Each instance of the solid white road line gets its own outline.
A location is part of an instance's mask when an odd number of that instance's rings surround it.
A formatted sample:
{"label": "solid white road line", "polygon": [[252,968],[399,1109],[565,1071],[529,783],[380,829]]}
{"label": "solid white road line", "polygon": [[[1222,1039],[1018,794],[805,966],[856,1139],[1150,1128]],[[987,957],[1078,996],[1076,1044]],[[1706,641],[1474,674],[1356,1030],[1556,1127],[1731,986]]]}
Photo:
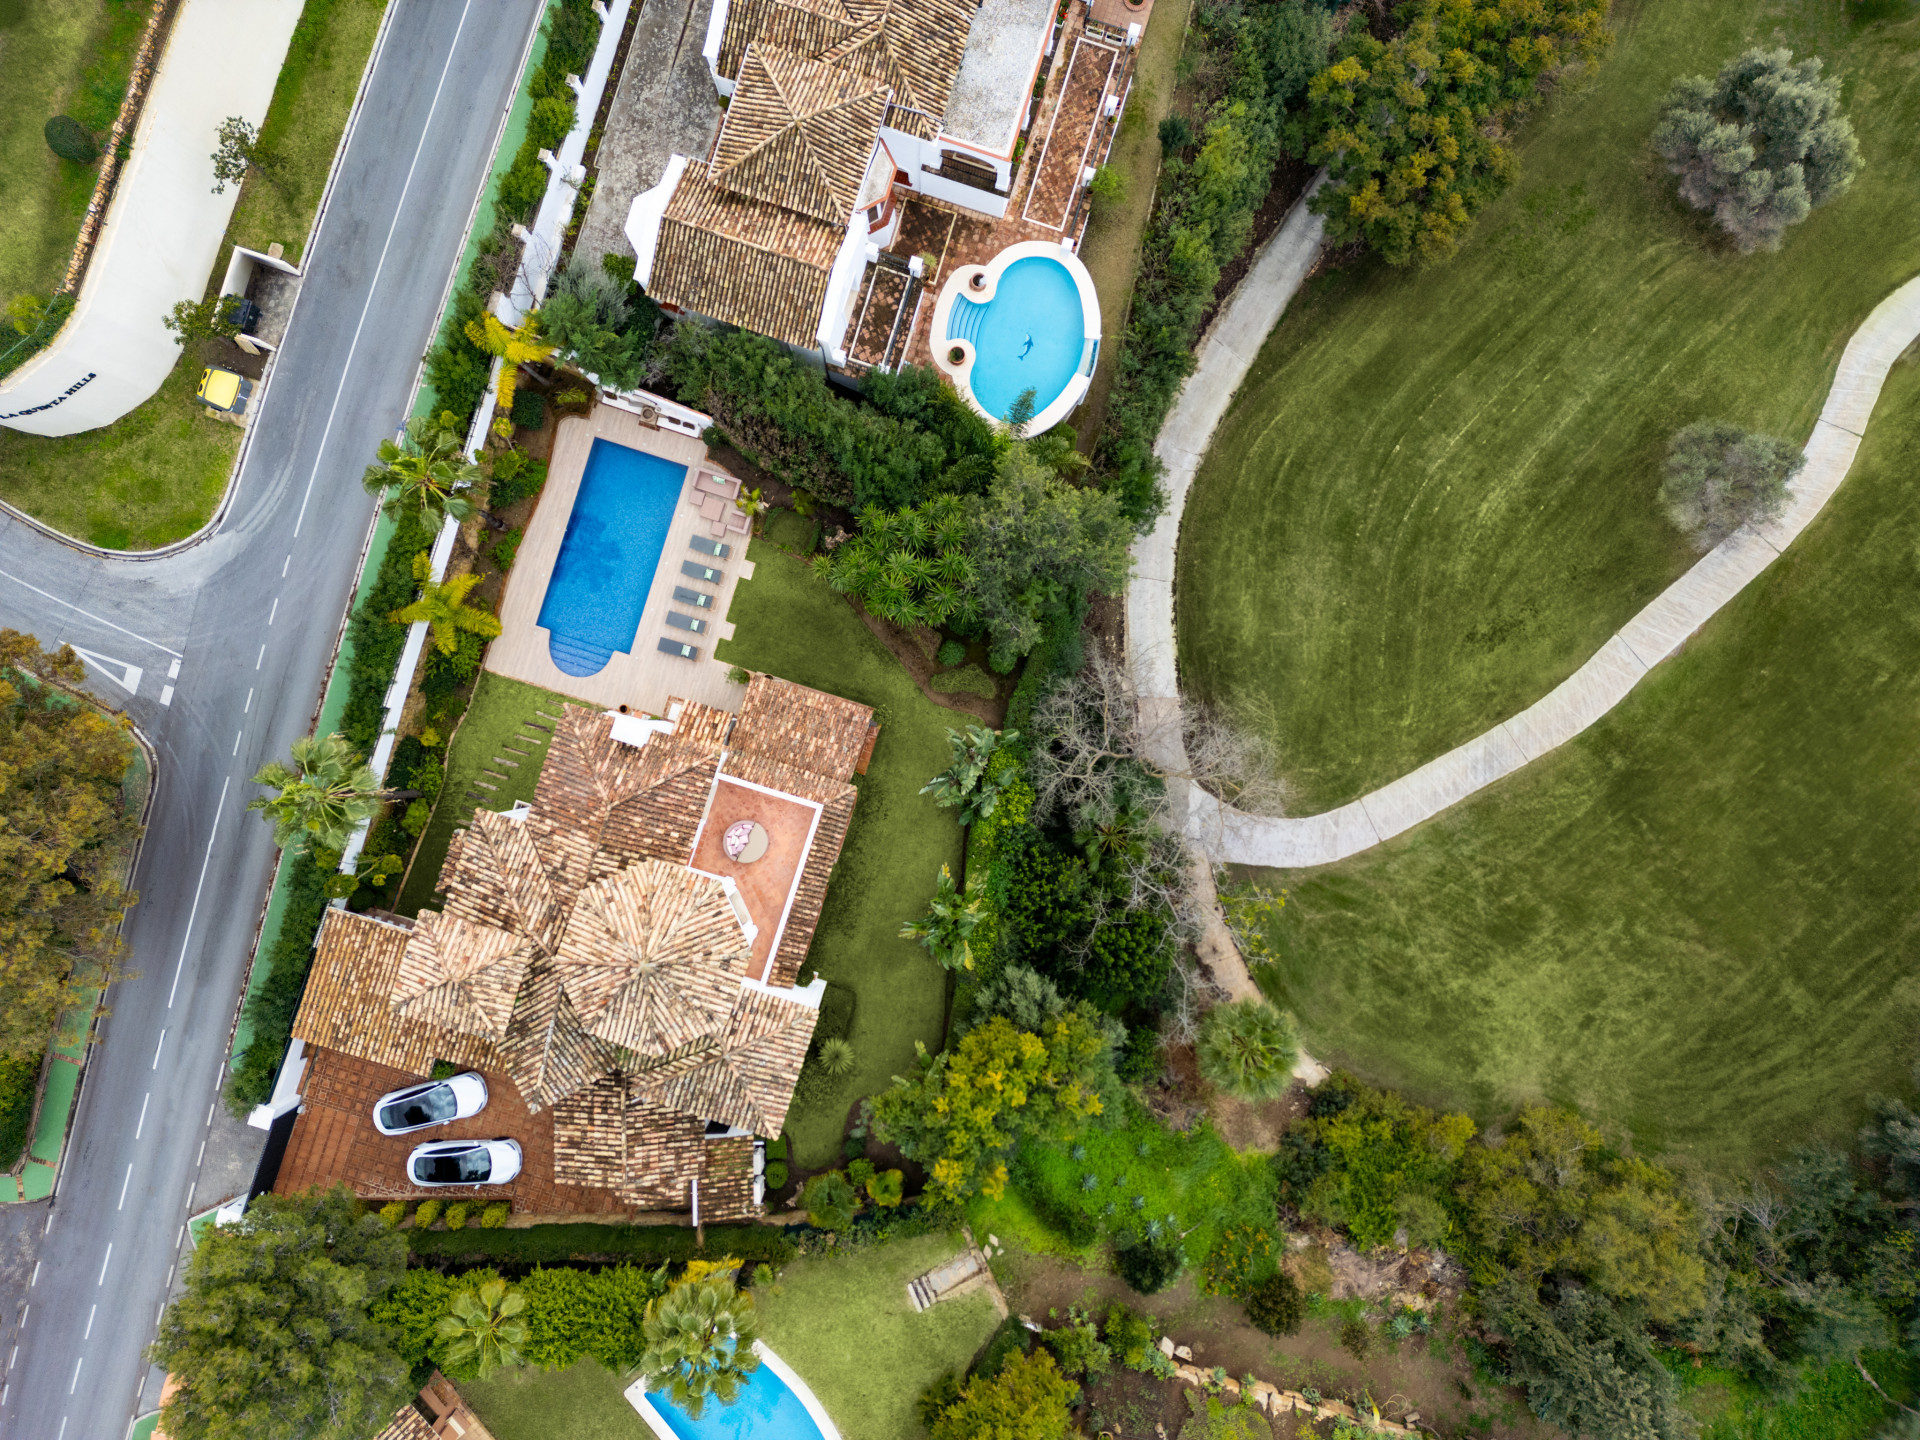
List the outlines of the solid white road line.
{"label": "solid white road line", "polygon": [[325,446],[341,402],[347,377],[352,371],[353,357],[376,295],[379,280],[400,220],[407,211],[407,199],[462,33],[473,0],[465,0],[449,49],[392,220],[369,286],[366,300],[354,333],[316,453],[314,465],[307,484],[293,534],[298,537],[323,458]]}
{"label": "solid white road line", "polygon": [[168,1008],[172,1008],[189,944],[209,865],[220,815],[224,809],[224,803],[230,782],[229,776],[223,783],[222,790],[210,832],[202,867],[190,912],[179,958],[169,995]]}
{"label": "solid white road line", "polygon": [[172,656],[180,657],[181,653],[145,636],[107,620],[46,591],[4,570],[0,570],[0,578],[6,578],[88,619],[154,647]]}

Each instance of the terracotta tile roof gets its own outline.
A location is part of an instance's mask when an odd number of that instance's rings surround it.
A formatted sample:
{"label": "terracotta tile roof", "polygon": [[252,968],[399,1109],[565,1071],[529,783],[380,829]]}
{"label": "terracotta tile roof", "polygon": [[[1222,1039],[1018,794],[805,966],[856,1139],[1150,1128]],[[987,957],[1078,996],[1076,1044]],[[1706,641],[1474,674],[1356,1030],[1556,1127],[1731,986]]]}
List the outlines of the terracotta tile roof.
{"label": "terracotta tile roof", "polygon": [[516,820],[505,814],[479,808],[467,828],[454,832],[439,883],[447,898],[446,912],[481,927],[522,932],[544,947],[552,945],[565,918],[569,893],[585,880],[592,849],[582,838],[566,831],[557,831],[544,817]]}
{"label": "terracotta tile roof", "polygon": [[818,1011],[755,988],[741,991],[719,1047],[707,1055],[705,1064],[661,1081],[649,1076],[634,1077],[634,1091],[674,1110],[719,1120],[741,1129],[770,1136],[781,1133],[794,1084],[813,1034]]}
{"label": "terracotta tile roof", "polygon": [[499,1047],[500,1058],[532,1111],[546,1108],[615,1070],[621,1060],[615,1048],[587,1032],[564,988],[560,973],[550,964],[534,970],[518,996],[505,1039]]}
{"label": "terracotta tile roof", "polygon": [[858,796],[849,786],[845,794],[824,805],[767,979],[770,984],[781,987],[793,985],[807,957],[820,917],[832,870],[841,852]]}
{"label": "terracotta tile roof", "polygon": [[397,1015],[492,1040],[502,1038],[527,969],[540,952],[533,942],[514,932],[473,923],[458,916],[427,912],[419,917],[397,971],[391,997]]}
{"label": "terracotta tile roof", "polygon": [[843,227],[857,208],[887,102],[886,86],[879,78],[832,64],[821,63],[761,42],[748,47],[709,169],[709,179],[730,192],[777,205]]}
{"label": "terracotta tile roof", "polygon": [[590,1031],[612,1044],[645,1055],[665,1055],[718,1033],[726,1022],[751,953],[746,935],[720,882],[675,865],[645,860],[583,890],[555,959],[556,971]]}
{"label": "terracotta tile roof", "polygon": [[960,68],[976,6],[961,0],[757,0],[738,0],[730,8],[717,66],[726,79],[740,76],[749,45],[758,41],[874,77],[886,84],[892,103],[884,123],[928,141],[936,137]]}
{"label": "terracotta tile roof", "polygon": [[814,348],[832,267],[846,233],[845,224],[832,224],[765,202],[731,194],[691,167],[684,174],[664,214],[657,241],[649,292],[654,299],[803,348]]}
{"label": "terracotta tile roof", "polygon": [[440,1440],[432,1426],[410,1402],[396,1413],[392,1424],[380,1433],[374,1440]]}
{"label": "terracotta tile roof", "polygon": [[765,674],[757,674],[752,678],[729,746],[735,754],[761,756],[845,783],[855,772],[865,748],[874,711],[869,707]]}
{"label": "terracotta tile roof", "polygon": [[494,1046],[488,1041],[397,1014],[389,1000],[411,933],[407,926],[330,908],[323,918],[303,1000],[291,1033],[309,1044],[326,1047],[416,1075],[425,1075],[436,1058],[485,1069],[495,1063]]}

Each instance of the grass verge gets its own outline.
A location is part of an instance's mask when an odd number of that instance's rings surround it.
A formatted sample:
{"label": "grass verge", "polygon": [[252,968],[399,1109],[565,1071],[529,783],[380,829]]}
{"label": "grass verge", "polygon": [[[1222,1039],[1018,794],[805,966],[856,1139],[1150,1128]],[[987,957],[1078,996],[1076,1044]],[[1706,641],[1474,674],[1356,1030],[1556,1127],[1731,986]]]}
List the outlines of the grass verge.
{"label": "grass verge", "polygon": [[[1236,705],[1270,729],[1308,812],[1328,808],[1400,776],[1541,698],[1693,559],[1656,502],[1662,456],[1671,433],[1695,419],[1716,418],[1802,440],[1809,433],[1845,342],[1871,308],[1920,269],[1920,193],[1910,181],[1920,154],[1920,13],[1868,23],[1857,8],[1682,1],[1615,8],[1616,43],[1591,80],[1562,95],[1522,133],[1519,184],[1483,214],[1456,260],[1438,269],[1395,271],[1368,261],[1310,283],[1274,333],[1216,436],[1185,512],[1178,574],[1181,669],[1194,698]],[[1841,81],[1867,166],[1850,192],[1791,231],[1779,253],[1740,256],[1718,242],[1705,218],[1684,207],[1648,144],[1662,97],[1679,76],[1709,73],[1754,43],[1818,55]]]}
{"label": "grass verge", "polygon": [[7,200],[0,218],[0,305],[23,293],[45,298],[61,283],[98,176],[98,166],[80,164],[55,157],[44,139],[44,124],[54,114],[68,114],[104,140],[114,123],[125,94],[149,7],[141,0],[38,0],[32,4],[0,5],[0,94],[7,102],[0,114],[0,192]]}
{"label": "grass verge", "polygon": [[[109,426],[74,436],[45,438],[0,428],[0,498],[58,530],[107,548],[146,550],[186,537],[205,524],[224,493],[241,437],[239,429],[211,420],[193,396],[202,362],[186,354],[153,397]],[[209,285],[219,283],[234,242],[261,248],[278,239],[295,260],[304,245],[383,12],[385,0],[307,0],[261,130],[278,152],[272,181],[250,174],[243,187]],[[134,0],[111,0],[110,10],[127,9],[146,13]],[[0,173],[0,192],[12,194]]]}
{"label": "grass verge", "polygon": [[1816,1137],[1846,1138],[1870,1094],[1903,1091],[1920,1029],[1920,990],[1913,964],[1920,884],[1910,860],[1920,848],[1920,750],[1911,719],[1920,707],[1920,615],[1888,599],[1912,591],[1920,518],[1907,499],[1920,431],[1920,356],[1896,363],[1851,475],[1818,524],[1599,724],[1521,772],[1406,836],[1321,871],[1268,875],[1293,893],[1269,931],[1278,956],[1260,982],[1302,1018],[1313,1053],[1426,1100],[1466,1105],[1485,1121],[1530,1096],[1567,1101],[1631,1131],[1643,1146],[1686,1152],[1727,1168],[1750,1166]]}
{"label": "grass verge", "polygon": [[773,1287],[755,1292],[763,1339],[812,1389],[844,1436],[907,1440],[920,1434],[914,1403],[929,1384],[947,1371],[962,1372],[1000,1321],[991,1297],[983,1291],[948,1299],[916,1315],[907,1299],[907,1282],[958,1254],[960,1242],[952,1235],[930,1235],[867,1248],[842,1256],[800,1260],[786,1267]]}
{"label": "grass verge", "polygon": [[[477,807],[504,811],[520,800],[531,801],[550,738],[552,721],[542,716],[558,716],[567,698],[538,687],[482,671],[460,725],[448,742],[445,777],[430,820],[422,835],[397,904],[397,912],[412,917],[432,901],[453,831],[466,825]],[[517,760],[517,765],[496,764],[501,758]]]}
{"label": "grass verge", "polygon": [[858,1097],[873,1093],[915,1064],[915,1041],[940,1049],[945,1031],[946,976],[915,943],[898,938],[900,926],[926,910],[943,863],[959,875],[962,858],[961,832],[951,815],[917,792],[949,762],[945,731],[961,717],[926,700],[907,672],[865,626],[845,600],[817,581],[804,561],[757,539],[749,547],[756,574],[737,587],[728,618],[736,627],[735,638],[716,647],[717,658],[873,706],[882,728],[867,776],[855,778],[860,796],[844,849],[834,871],[809,956],[813,971],[858,994],[851,1039],[858,1060],[854,1071],[817,1099],[795,1106],[787,1120],[797,1162],[805,1169],[837,1162],[847,1109]]}
{"label": "grass verge", "polygon": [[1101,303],[1103,332],[1113,338],[1104,345],[1086,398],[1074,424],[1089,450],[1101,431],[1107,398],[1122,348],[1117,339],[1124,333],[1127,311],[1139,265],[1144,233],[1150,218],[1161,157],[1157,128],[1171,107],[1177,83],[1177,65],[1183,46],[1193,0],[1162,0],[1139,48],[1132,91],[1107,163],[1125,177],[1127,189],[1119,204],[1096,206],[1078,253],[1092,277]]}
{"label": "grass verge", "polygon": [[502,1370],[486,1381],[462,1381],[459,1390],[496,1440],[549,1440],[560,1434],[571,1440],[652,1440],[652,1433],[624,1396],[625,1381],[590,1356],[561,1371],[544,1371],[528,1367]]}

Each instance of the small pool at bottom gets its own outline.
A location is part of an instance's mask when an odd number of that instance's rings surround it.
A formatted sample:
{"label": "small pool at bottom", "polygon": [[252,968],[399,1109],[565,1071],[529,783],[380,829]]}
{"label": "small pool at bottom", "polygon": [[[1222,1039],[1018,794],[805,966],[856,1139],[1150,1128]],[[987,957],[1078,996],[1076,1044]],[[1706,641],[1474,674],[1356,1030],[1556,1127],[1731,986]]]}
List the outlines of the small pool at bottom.
{"label": "small pool at bottom", "polygon": [[686,474],[686,466],[597,437],[593,442],[536,623],[550,631],[549,650],[556,667],[570,676],[598,674],[616,652],[629,652],[643,612]]}
{"label": "small pool at bottom", "polygon": [[643,1392],[648,1405],[677,1440],[805,1440],[839,1440],[837,1432],[827,1437],[801,1398],[790,1388],[763,1349],[763,1363],[746,1377],[735,1403],[726,1406],[714,1399],[707,1400],[698,1419],[689,1417],[660,1392]]}

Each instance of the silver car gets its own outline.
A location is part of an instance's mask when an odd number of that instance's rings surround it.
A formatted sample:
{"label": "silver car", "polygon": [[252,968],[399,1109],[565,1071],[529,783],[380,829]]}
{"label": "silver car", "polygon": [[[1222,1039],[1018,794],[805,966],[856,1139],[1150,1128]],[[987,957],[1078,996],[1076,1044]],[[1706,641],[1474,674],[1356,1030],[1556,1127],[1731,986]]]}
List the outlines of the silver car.
{"label": "silver car", "polygon": [[479,1073],[465,1072],[442,1080],[420,1083],[385,1094],[375,1104],[373,1116],[376,1127],[383,1135],[394,1136],[472,1116],[484,1109],[488,1100],[487,1086]]}
{"label": "silver car", "polygon": [[512,1139],[434,1141],[415,1147],[407,1161],[407,1177],[412,1184],[421,1187],[507,1184],[517,1177],[523,1165],[520,1146]]}

